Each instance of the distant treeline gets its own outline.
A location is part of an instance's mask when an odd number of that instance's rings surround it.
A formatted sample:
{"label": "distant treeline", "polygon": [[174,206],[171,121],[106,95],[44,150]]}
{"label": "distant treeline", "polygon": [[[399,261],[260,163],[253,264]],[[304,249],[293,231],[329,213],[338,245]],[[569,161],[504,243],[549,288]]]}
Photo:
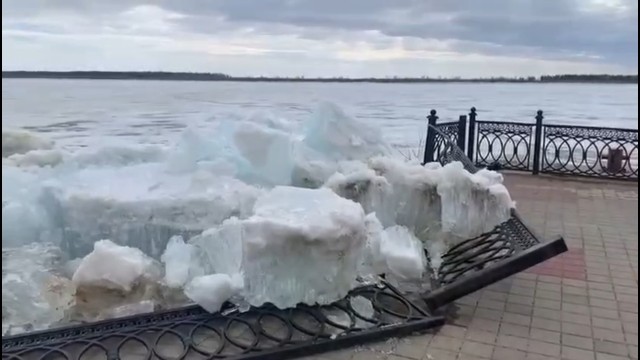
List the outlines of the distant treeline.
{"label": "distant treeline", "polygon": [[122,72],[100,71],[71,71],[67,72],[37,71],[2,71],[2,78],[30,78],[53,79],[94,79],[117,80],[162,80],[185,81],[235,81],[258,82],[361,82],[384,83],[420,83],[443,82],[489,82],[512,83],[559,83],[638,83],[638,75],[609,75],[605,74],[583,75],[547,75],[539,77],[512,77],[464,78],[401,77],[369,78],[328,77],[324,78],[288,77],[240,77],[217,73],[164,72]]}
{"label": "distant treeline", "polygon": [[541,76],[540,81],[543,82],[588,82],[611,83],[638,83],[638,75],[609,75],[605,74],[583,75],[577,75],[565,74],[563,75],[559,75]]}

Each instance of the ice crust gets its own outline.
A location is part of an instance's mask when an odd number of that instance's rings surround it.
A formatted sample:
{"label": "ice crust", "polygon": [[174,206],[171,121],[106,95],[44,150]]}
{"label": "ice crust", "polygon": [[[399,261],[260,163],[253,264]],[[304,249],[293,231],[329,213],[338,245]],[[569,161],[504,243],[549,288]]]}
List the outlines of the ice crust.
{"label": "ice crust", "polygon": [[[29,133],[3,130],[3,223],[3,256],[17,256],[3,272],[3,325],[7,313],[7,326],[42,327],[71,319],[86,321],[165,308],[193,300],[214,313],[228,300],[244,308],[270,303],[285,309],[299,303],[328,304],[341,298],[357,285],[378,281],[378,274],[385,273],[404,280],[422,280],[427,260],[438,270],[442,255],[453,243],[483,233],[509,217],[513,204],[499,174],[484,169],[473,175],[463,169],[461,163],[414,165],[396,157],[377,129],[351,118],[335,105],[324,104],[301,126],[273,116],[218,121],[212,134],[200,129],[187,129],[176,144],[165,146],[111,146],[73,151],[56,148],[53,142]],[[65,317],[48,302],[43,302],[42,279],[49,279],[46,274],[51,274],[65,295],[54,296],[54,306],[59,299],[82,299],[69,310],[74,315]],[[61,255],[55,266],[35,261],[25,266],[15,266],[32,247],[50,243]],[[10,294],[20,294],[38,307],[33,318]],[[362,302],[361,311],[368,313],[368,306]],[[425,259],[423,249],[429,250],[429,259]]]}

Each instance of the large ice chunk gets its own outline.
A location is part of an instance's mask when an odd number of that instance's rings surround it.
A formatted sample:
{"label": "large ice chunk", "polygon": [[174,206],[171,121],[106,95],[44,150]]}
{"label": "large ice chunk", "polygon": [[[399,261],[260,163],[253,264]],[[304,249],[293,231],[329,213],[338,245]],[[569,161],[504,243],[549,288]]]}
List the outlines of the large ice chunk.
{"label": "large ice chunk", "polygon": [[328,303],[338,299],[355,285],[358,276],[367,281],[374,281],[377,275],[385,272],[386,264],[380,253],[380,245],[383,229],[374,214],[364,215],[360,206],[337,196],[327,189],[312,190],[289,187],[277,187],[256,202],[255,215],[245,220],[234,218],[226,220],[221,226],[207,230],[189,241],[198,248],[208,273],[242,275],[245,287],[243,294],[246,301],[257,306],[269,301],[283,308],[299,303]]}
{"label": "large ice chunk", "polygon": [[273,129],[268,128],[252,122],[242,122],[238,127],[234,134],[234,144],[240,154],[248,163],[248,167],[244,169],[240,168],[241,176],[271,185],[289,185],[291,181],[294,165],[293,149],[294,145],[292,138],[288,133]]}
{"label": "large ice chunk", "polygon": [[240,274],[242,270],[243,252],[243,221],[233,216],[232,218],[225,220],[221,226],[205,230],[203,233],[192,238],[189,242],[197,248],[205,268],[206,273]]}
{"label": "large ice chunk", "polygon": [[174,174],[181,173],[191,173],[197,171],[202,164],[210,164],[214,162],[227,165],[229,170],[226,174],[235,174],[235,165],[229,162],[228,155],[227,144],[230,140],[227,134],[223,132],[219,137],[214,138],[212,137],[209,141],[194,128],[188,128],[182,134],[180,140],[176,145],[167,160],[167,171]]}
{"label": "large ice chunk", "polygon": [[423,242],[429,252],[432,265],[436,266],[440,264],[442,256],[450,246],[459,241],[474,237],[493,228],[508,219],[514,204],[502,182],[501,175],[488,170],[482,170],[473,175],[464,169],[461,163],[455,162],[443,167],[439,165],[422,166],[408,163],[390,157],[376,157],[369,160],[367,166],[342,167],[338,173],[331,176],[324,186],[332,189],[338,194],[361,204],[367,213],[374,212],[384,227],[403,226]]}
{"label": "large ice chunk", "polygon": [[396,158],[386,157],[377,157],[369,160],[369,167],[379,176],[383,177],[392,189],[385,200],[383,216],[381,220],[386,227],[397,225],[405,226],[420,238],[425,238],[430,234],[436,233],[439,229],[441,213],[441,202],[436,189],[442,178],[439,168],[424,167],[417,164],[407,163]]}
{"label": "large ice chunk", "polygon": [[228,175],[233,175],[239,179],[252,183],[267,185],[287,185],[291,183],[294,161],[293,151],[295,142],[292,136],[287,132],[268,127],[260,123],[248,121],[240,122],[223,121],[216,127],[216,133],[207,138],[192,129],[185,131],[181,140],[168,162],[168,170],[173,173],[193,172],[203,168],[215,168],[217,173],[221,171]]}
{"label": "large ice chunk", "polygon": [[316,304],[327,304],[344,297],[355,285],[359,263],[367,235],[364,213],[360,205],[338,196],[329,189],[304,189],[289,187],[277,187],[257,200],[254,210],[256,214],[243,222],[243,254],[244,296],[249,303],[256,306],[269,302],[281,308],[292,307],[299,303]]}
{"label": "large ice chunk", "polygon": [[69,313],[70,320],[81,321],[94,321],[107,318],[121,314],[131,314],[137,311],[147,312],[154,309],[156,305],[161,303],[160,282],[162,275],[161,268],[157,262],[138,249],[125,246],[120,246],[108,240],[100,240],[95,243],[93,251],[81,260],[71,280],[76,287],[75,296],[75,305]]}
{"label": "large ice chunk", "polygon": [[502,182],[502,176],[495,172],[487,170],[481,170],[474,174],[467,172],[463,167],[462,163],[456,162],[445,165],[442,169],[442,178],[438,185],[438,193],[441,197],[442,209],[442,232],[456,239],[466,239],[474,237],[491,230],[497,225],[509,219],[511,213],[511,209],[515,206]]}
{"label": "large ice chunk", "polygon": [[364,160],[377,155],[391,154],[390,146],[383,140],[380,130],[376,128],[347,116],[339,107],[330,103],[323,103],[316,109],[307,125],[304,141],[306,145],[333,160]]}
{"label": "large ice chunk", "polygon": [[364,282],[376,282],[379,275],[386,273],[387,269],[385,260],[382,256],[381,251],[382,239],[384,230],[375,213],[368,213],[365,218],[365,223],[367,234],[365,250],[362,254],[361,261],[359,265],[358,274]]}
{"label": "large ice chunk", "polygon": [[400,226],[394,226],[384,230],[381,243],[380,250],[381,256],[385,261],[390,273],[402,280],[420,280],[422,277],[426,268],[426,261],[424,255],[423,244],[406,227]]}
{"label": "large ice chunk", "polygon": [[143,253],[138,249],[125,246],[120,246],[115,244],[109,240],[99,240],[94,245],[94,251],[83,258],[73,276],[72,281],[77,287],[86,286],[98,287],[126,292],[131,291],[134,286],[145,278],[159,280],[159,273],[154,261]]}
{"label": "large ice chunk", "polygon": [[377,157],[372,159],[366,164],[348,167],[342,165],[341,172],[335,174],[323,185],[332,189],[338,194],[361,204],[367,213],[374,212],[384,227],[399,225],[405,226],[420,238],[424,240],[438,233],[440,229],[440,198],[437,192],[437,185],[441,176],[437,170],[426,169],[421,166],[408,164],[394,158],[382,157]]}
{"label": "large ice chunk", "polygon": [[160,257],[169,239],[175,235],[190,237],[221,223],[226,219],[235,216],[243,218],[250,215],[256,198],[263,191],[233,178],[215,175],[204,171],[193,174],[167,174],[155,164],[143,164],[124,168],[110,169],[103,168],[85,169],[66,178],[52,191],[59,200],[60,214],[66,242],[71,247],[69,251],[73,257],[82,256],[88,253],[94,241],[108,238],[116,243],[135,247],[156,258]]}
{"label": "large ice chunk", "polygon": [[201,266],[199,259],[196,255],[194,246],[190,244],[186,244],[181,236],[174,236],[169,241],[161,259],[165,266],[165,272],[164,283],[171,288],[182,288],[188,281],[196,276],[200,276],[204,274],[204,270]]}

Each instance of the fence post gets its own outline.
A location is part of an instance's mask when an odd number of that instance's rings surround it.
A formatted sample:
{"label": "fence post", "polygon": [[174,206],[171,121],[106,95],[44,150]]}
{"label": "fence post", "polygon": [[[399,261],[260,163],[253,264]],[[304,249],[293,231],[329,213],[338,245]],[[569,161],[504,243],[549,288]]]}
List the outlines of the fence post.
{"label": "fence post", "polygon": [[[434,161],[435,143],[435,133],[429,127],[427,133],[425,144],[424,159],[423,164]],[[435,126],[438,118],[437,113],[434,108],[427,117],[429,126]]]}
{"label": "fence post", "polygon": [[542,147],[542,142],[543,120],[544,118],[542,110],[538,110],[535,119],[536,119],[535,130],[534,148],[533,157],[533,174],[536,175],[540,172],[540,165],[541,159],[540,159]]}
{"label": "fence post", "polygon": [[470,160],[475,163],[474,159],[475,143],[476,119],[477,118],[476,107],[471,107],[469,115],[469,130],[467,148],[467,155]]}
{"label": "fence post", "polygon": [[466,145],[466,130],[467,116],[465,115],[460,115],[459,118],[457,133],[458,134],[457,141],[457,146],[464,152]]}

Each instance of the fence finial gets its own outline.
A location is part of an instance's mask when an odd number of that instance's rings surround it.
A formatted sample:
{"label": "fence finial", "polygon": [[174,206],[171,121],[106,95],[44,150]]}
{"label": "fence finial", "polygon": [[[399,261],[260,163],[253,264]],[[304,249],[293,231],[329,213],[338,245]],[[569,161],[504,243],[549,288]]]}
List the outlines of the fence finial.
{"label": "fence finial", "polygon": [[427,116],[428,122],[431,126],[435,126],[438,119],[437,112],[434,108],[430,111],[430,115]]}
{"label": "fence finial", "polygon": [[[434,156],[435,146],[435,133],[428,128],[427,133],[425,144],[425,149],[424,153],[423,164],[434,161],[435,160]],[[429,126],[436,126],[437,118],[438,120],[437,111],[434,109],[432,109],[427,117]]]}
{"label": "fence finial", "polygon": [[475,146],[476,136],[476,120],[477,118],[476,107],[471,107],[469,115],[469,122],[467,152],[467,157],[473,161],[474,157]]}
{"label": "fence finial", "polygon": [[540,172],[542,151],[543,143],[542,144],[543,138],[542,136],[543,132],[543,120],[544,118],[542,110],[538,110],[535,118],[536,122],[534,129],[534,138],[533,161],[533,167],[532,172],[535,176]]}

